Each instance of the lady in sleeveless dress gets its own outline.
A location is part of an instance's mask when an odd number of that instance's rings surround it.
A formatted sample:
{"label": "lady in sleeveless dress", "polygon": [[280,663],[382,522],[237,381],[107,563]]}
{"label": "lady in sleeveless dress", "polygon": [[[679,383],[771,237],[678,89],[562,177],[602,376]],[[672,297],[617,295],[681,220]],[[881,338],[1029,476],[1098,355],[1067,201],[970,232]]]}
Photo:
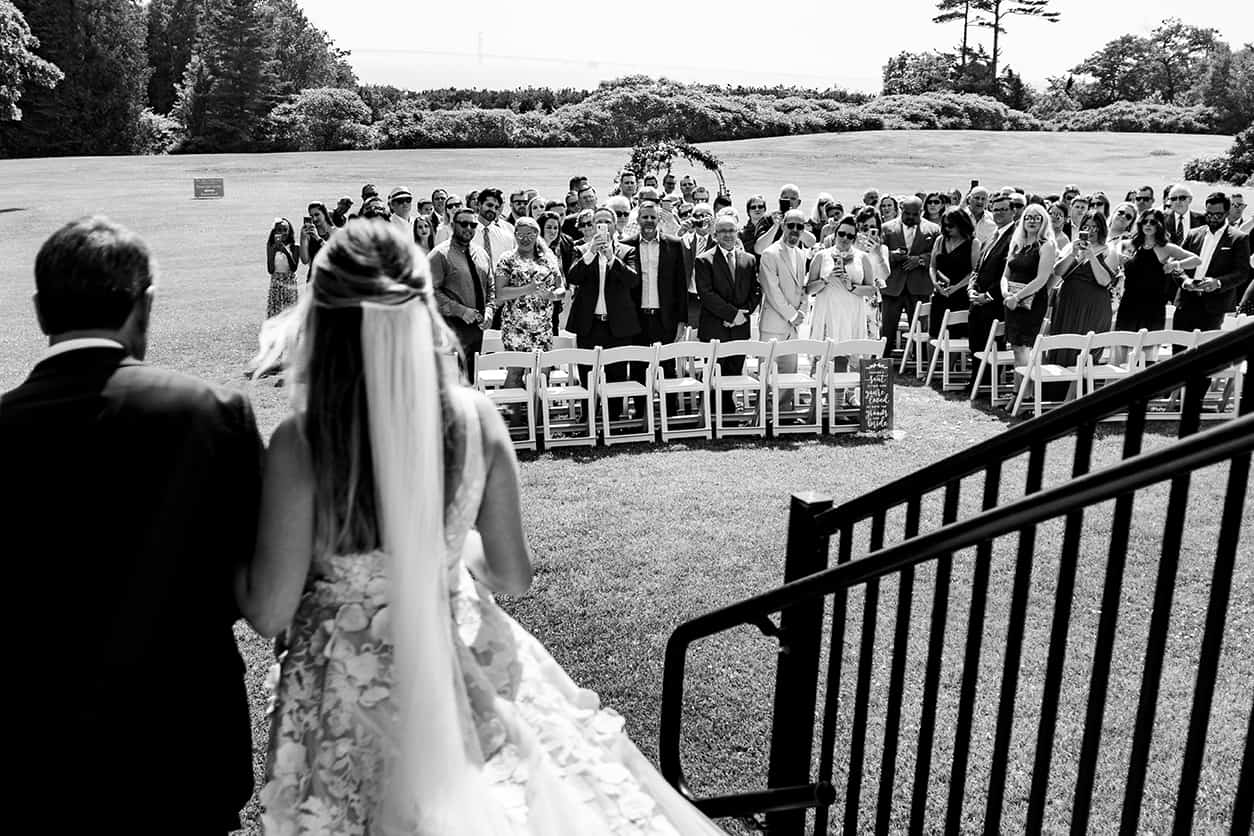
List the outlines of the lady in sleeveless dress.
{"label": "lady in sleeveless dress", "polygon": [[[1076,238],[1061,257],[1054,271],[1061,278],[1050,329],[1053,334],[1082,334],[1110,331],[1112,322],[1110,295],[1118,269],[1118,256],[1107,249],[1107,217],[1097,208],[1090,210],[1082,219]],[[1053,352],[1051,361],[1066,366],[1074,365],[1078,353],[1070,348]]]}
{"label": "lady in sleeveless dress", "polygon": [[1200,257],[1170,242],[1167,238],[1164,212],[1157,209],[1143,211],[1136,223],[1135,232],[1130,242],[1132,253],[1121,260],[1124,277],[1124,288],[1115,320],[1115,330],[1136,331],[1140,329],[1159,330],[1165,328],[1165,307],[1175,293],[1175,284],[1167,277],[1173,273],[1200,265]]}
{"label": "lady in sleeveless dress", "polygon": [[265,783],[259,795],[266,834],[346,834],[350,836],[504,836],[508,834],[714,834],[720,832],[665,782],[624,734],[622,717],[600,706],[595,694],[577,687],[539,642],[494,604],[492,593],[523,594],[533,574],[521,517],[517,465],[507,431],[489,401],[458,383],[448,358],[454,343],[434,304],[428,266],[406,234],[386,222],[356,218],[328,242],[316,259],[294,338],[295,411],[276,429],[267,456],[258,544],[254,561],[238,574],[237,597],[243,615],[265,637],[286,630],[288,645],[277,686]]}
{"label": "lady in sleeveless dress", "polygon": [[1041,329],[1047,307],[1046,287],[1055,261],[1056,253],[1052,230],[1046,210],[1041,206],[1034,204],[1026,207],[1013,233],[1006,265],[1001,281],[1001,288],[1006,309],[1005,337],[1014,352],[1016,365],[1028,365],[1032,347]]}
{"label": "lady in sleeveless dress", "polygon": [[[979,251],[974,245],[974,224],[969,214],[958,207],[946,211],[941,217],[940,223],[942,234],[935,242],[931,256],[930,273],[934,289],[930,302],[929,332],[933,341],[938,337],[944,314],[949,310],[968,310],[970,305],[967,287],[978,264]],[[950,329],[951,336],[966,339],[966,326],[960,325]]]}
{"label": "lady in sleeveless dress", "polygon": [[812,259],[805,291],[815,296],[810,332],[811,339],[829,339],[838,341],[867,338],[867,299],[876,293],[871,261],[866,253],[853,246],[858,234],[854,217],[847,215],[838,221],[834,234],[834,245],[830,248],[822,250]]}
{"label": "lady in sleeveless dress", "polygon": [[270,276],[266,318],[274,317],[296,303],[298,298],[298,286],[296,275],[299,259],[293,227],[287,218],[276,218],[267,242],[267,269]]}

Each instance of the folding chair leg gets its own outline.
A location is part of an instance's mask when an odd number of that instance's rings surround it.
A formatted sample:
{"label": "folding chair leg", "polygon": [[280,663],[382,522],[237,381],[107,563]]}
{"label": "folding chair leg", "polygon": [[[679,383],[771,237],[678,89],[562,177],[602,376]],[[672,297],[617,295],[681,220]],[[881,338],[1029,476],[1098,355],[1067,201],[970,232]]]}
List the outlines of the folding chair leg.
{"label": "folding chair leg", "polygon": [[1020,385],[1017,396],[1010,411],[1010,416],[1017,416],[1024,400],[1030,381],[1028,375],[1024,375],[1023,379]]}
{"label": "folding chair leg", "polygon": [[[932,381],[938,360],[943,354],[934,347],[933,348],[932,355],[928,367],[927,374],[925,380],[925,386],[930,386]],[[943,378],[947,378],[947,366],[943,372]]]}

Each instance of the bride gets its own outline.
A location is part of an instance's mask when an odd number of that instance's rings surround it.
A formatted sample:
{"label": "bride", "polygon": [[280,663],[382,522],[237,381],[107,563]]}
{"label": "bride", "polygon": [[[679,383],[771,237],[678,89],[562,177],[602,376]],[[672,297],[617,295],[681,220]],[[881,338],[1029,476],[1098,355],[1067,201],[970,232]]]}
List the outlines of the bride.
{"label": "bride", "polygon": [[331,237],[312,265],[311,289],[291,315],[294,411],[275,431],[267,457],[256,558],[236,578],[240,610],[263,637],[288,631],[275,702],[265,782],[260,795],[266,834],[440,834],[716,834],[721,832],[667,784],[625,735],[623,718],[573,683],[542,645],[496,605],[491,593],[524,594],[531,581],[530,554],[521,521],[517,465],[507,430],[490,402],[458,383],[445,359],[456,347],[435,308],[425,258],[390,224],[359,218]]}

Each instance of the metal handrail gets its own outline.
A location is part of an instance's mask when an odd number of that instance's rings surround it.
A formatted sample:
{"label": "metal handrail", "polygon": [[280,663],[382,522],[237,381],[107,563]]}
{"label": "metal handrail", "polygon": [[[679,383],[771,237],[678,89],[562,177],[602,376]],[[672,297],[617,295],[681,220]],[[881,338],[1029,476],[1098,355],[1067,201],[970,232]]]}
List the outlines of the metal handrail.
{"label": "metal handrail", "polygon": [[[1180,473],[1193,471],[1254,451],[1254,414],[1246,414],[1158,450],[1134,456],[1103,470],[1081,476],[1065,484],[1017,500],[874,553],[859,560],[844,563],[686,621],[671,634],[665,653],[662,700],[660,759],[663,776],[689,796],[680,758],[683,681],[687,650],[693,642],[737,626],[753,624],[798,603],[837,593],[850,587],[984,542],[1003,534],[1061,516],[1168,479]],[[1225,348],[1189,364],[1188,371],[1195,373],[1227,360],[1234,343],[1226,340]],[[1178,365],[1169,380],[1176,382],[1182,370]],[[1236,334],[1254,335],[1254,328],[1244,328]],[[769,799],[772,790],[754,794]],[[1141,394],[1154,389],[1137,389]]]}
{"label": "metal handrail", "polygon": [[[818,515],[815,523],[824,533],[833,534],[843,523],[860,521],[879,511],[901,504],[911,498],[943,487],[947,484],[1024,453],[1034,444],[1059,438],[1080,426],[1126,409],[1130,403],[1151,397],[1166,389],[1179,386],[1192,376],[1211,372],[1254,355],[1254,323],[1250,323],[1125,378],[997,435],[961,452],[924,467],[903,478],[863,494]],[[1250,399],[1254,394],[1247,390],[1244,398]]]}

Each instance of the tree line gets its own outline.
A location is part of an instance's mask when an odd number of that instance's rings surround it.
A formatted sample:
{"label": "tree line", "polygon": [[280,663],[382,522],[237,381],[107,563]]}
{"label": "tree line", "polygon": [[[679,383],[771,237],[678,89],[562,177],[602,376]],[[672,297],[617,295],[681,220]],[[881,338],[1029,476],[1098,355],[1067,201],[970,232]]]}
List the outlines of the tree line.
{"label": "tree line", "polygon": [[630,146],[647,139],[681,136],[696,142],[819,132],[878,129],[1105,130],[1234,133],[1254,121],[1254,47],[1231,48],[1215,31],[1168,19],[1146,36],[1122,35],[1039,90],[1022,80],[1007,60],[1015,18],[1060,19],[1047,0],[938,0],[934,21],[941,26],[960,24],[961,38],[953,50],[893,55],[884,66],[881,95],[786,86],[704,85],[634,75],[601,83],[595,90],[536,87],[502,90],[448,88],[418,91],[358,83],[345,52],[306,18],[295,0],[0,0],[0,156],[455,147]]}

